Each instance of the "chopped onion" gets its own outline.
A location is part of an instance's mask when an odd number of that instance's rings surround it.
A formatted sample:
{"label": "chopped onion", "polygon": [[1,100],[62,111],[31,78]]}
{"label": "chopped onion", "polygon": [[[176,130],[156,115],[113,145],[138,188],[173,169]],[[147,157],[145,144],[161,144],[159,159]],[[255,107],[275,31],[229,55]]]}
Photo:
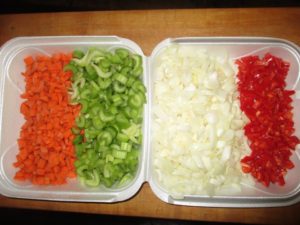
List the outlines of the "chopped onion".
{"label": "chopped onion", "polygon": [[154,77],[153,132],[153,151],[154,163],[153,167],[156,181],[175,198],[181,198],[185,195],[229,195],[242,191],[241,183],[252,183],[252,178],[248,175],[241,172],[240,159],[250,151],[246,138],[243,134],[243,127],[246,123],[247,119],[240,110],[236,87],[235,70],[232,63],[227,56],[217,56],[208,54],[202,47],[173,45],[164,50],[155,61]]}

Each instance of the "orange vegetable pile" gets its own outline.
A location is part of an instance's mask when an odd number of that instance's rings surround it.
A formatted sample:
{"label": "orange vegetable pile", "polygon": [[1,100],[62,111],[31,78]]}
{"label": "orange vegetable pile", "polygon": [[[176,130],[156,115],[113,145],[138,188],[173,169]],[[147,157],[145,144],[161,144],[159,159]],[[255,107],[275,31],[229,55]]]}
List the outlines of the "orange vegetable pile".
{"label": "orange vegetable pile", "polygon": [[74,106],[69,104],[68,89],[71,85],[71,80],[72,74],[70,71],[64,72],[63,67],[71,61],[72,55],[56,54],[50,57],[44,56],[39,56],[35,58],[29,57],[25,58],[26,70],[23,74],[26,84],[25,91],[21,97],[25,99],[21,106],[21,111],[26,121],[22,127],[18,141],[20,151],[14,164],[19,169],[14,179],[23,181],[28,180],[35,184],[42,185],[46,185],[50,184],[54,185],[66,183],[67,178],[72,178],[76,177],[74,162],[76,158],[73,143],[74,136],[71,130],[74,124],[75,118],[78,114],[80,110],[80,106]]}

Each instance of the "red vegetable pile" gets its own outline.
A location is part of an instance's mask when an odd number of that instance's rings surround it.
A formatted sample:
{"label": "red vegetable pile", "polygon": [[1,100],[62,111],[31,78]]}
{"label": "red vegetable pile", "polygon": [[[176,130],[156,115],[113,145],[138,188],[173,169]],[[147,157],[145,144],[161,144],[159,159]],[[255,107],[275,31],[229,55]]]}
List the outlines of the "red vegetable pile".
{"label": "red vegetable pile", "polygon": [[294,167],[293,163],[290,159],[292,152],[300,141],[297,137],[293,135],[295,130],[294,127],[292,109],[292,96],[295,92],[290,90],[285,90],[286,84],[285,79],[289,69],[289,63],[285,62],[281,59],[267,53],[261,60],[258,56],[247,56],[236,61],[239,70],[238,75],[238,88],[240,95],[241,108],[249,119],[250,121],[244,128],[245,134],[250,142],[251,154],[245,157],[241,160],[243,172],[249,173],[260,182],[266,186],[272,183],[285,184],[284,177],[288,170]]}

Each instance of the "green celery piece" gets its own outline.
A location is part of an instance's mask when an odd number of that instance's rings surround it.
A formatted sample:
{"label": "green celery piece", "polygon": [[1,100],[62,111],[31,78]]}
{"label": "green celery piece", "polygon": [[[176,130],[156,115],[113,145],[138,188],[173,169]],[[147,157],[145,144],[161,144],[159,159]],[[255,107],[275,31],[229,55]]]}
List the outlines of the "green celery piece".
{"label": "green celery piece", "polygon": [[84,153],[85,149],[85,144],[75,144],[75,148],[76,156],[79,157]]}
{"label": "green celery piece", "polygon": [[82,98],[79,102],[81,105],[81,113],[86,113],[89,107],[89,104],[87,100],[83,99]]}
{"label": "green celery piece", "polygon": [[139,67],[131,73],[133,74],[133,75],[137,77],[139,77],[143,72],[143,67]]}
{"label": "green celery piece", "polygon": [[95,138],[99,135],[100,131],[96,129],[93,127],[89,127],[85,129],[84,135],[85,137],[88,142]]}
{"label": "green celery piece", "polygon": [[100,57],[100,56],[104,57],[104,55],[105,55],[103,50],[98,49],[90,48],[86,54],[80,59],[74,58],[76,59],[72,59],[72,61],[76,63],[78,65],[82,67],[84,67],[90,64],[94,58]]}
{"label": "green celery piece", "polygon": [[135,81],[132,85],[132,89],[136,91],[139,91],[144,94],[146,93],[146,89],[144,85],[141,80],[135,80]]}
{"label": "green celery piece", "polygon": [[116,104],[114,102],[114,105],[111,105],[108,110],[111,114],[116,115],[118,113],[118,109]]}
{"label": "green celery piece", "polygon": [[117,81],[114,81],[113,83],[113,87],[114,91],[118,93],[122,93],[126,90],[126,86],[123,84]]}
{"label": "green celery piece", "polygon": [[77,86],[74,86],[72,83],[72,88],[70,92],[69,93],[71,96],[71,100],[74,104],[74,101],[76,104],[76,101],[79,95],[79,91]]}
{"label": "green celery piece", "polygon": [[83,142],[83,138],[82,135],[76,135],[74,139],[73,138],[73,143],[74,145],[79,144]]}
{"label": "green celery piece", "polygon": [[127,142],[122,142],[121,145],[121,150],[124,151],[130,152],[132,148],[132,144]]}
{"label": "green celery piece", "polygon": [[89,99],[89,98],[91,94],[91,90],[89,89],[85,89],[80,93],[80,97],[83,99]]}
{"label": "green celery piece", "polygon": [[120,94],[114,94],[116,95],[112,95],[111,98],[112,101],[115,106],[117,106],[121,104],[122,104],[122,98]]}
{"label": "green celery piece", "polygon": [[138,108],[142,107],[143,103],[144,105],[144,100],[143,95],[137,93],[130,97],[128,102],[129,106],[133,107],[134,108]]}
{"label": "green celery piece", "polygon": [[88,166],[86,165],[80,165],[82,166],[78,167],[76,171],[79,176],[84,176],[85,174],[83,173],[87,170]]}
{"label": "green celery piece", "polygon": [[70,64],[66,64],[68,65],[64,66],[63,70],[64,72],[68,71],[72,71],[73,75],[77,73],[78,71],[78,70],[75,65]]}
{"label": "green celery piece", "polygon": [[[97,144],[98,145],[96,151],[99,153],[107,152],[109,149],[109,147],[107,146],[101,146],[98,141]],[[101,156],[103,156],[102,154]]]}
{"label": "green celery piece", "polygon": [[128,75],[130,73],[131,69],[130,67],[123,67],[120,73],[124,75]]}
{"label": "green celery piece", "polygon": [[99,65],[101,69],[108,68],[112,65],[111,64],[110,61],[106,59],[102,59],[99,64]]}
{"label": "green celery piece", "polygon": [[125,107],[124,107],[123,111],[127,118],[133,118],[136,116],[132,116],[131,111],[131,107],[127,106]]}
{"label": "green celery piece", "polygon": [[99,169],[100,169],[101,172],[104,168],[105,164],[105,160],[101,159],[98,159],[96,163],[96,167]]}
{"label": "green celery piece", "polygon": [[130,56],[125,59],[124,60],[124,66],[125,66],[130,68],[130,72],[134,66],[134,61],[132,57]]}
{"label": "green celery piece", "polygon": [[118,73],[114,75],[115,80],[124,85],[126,85],[128,78],[126,77],[127,76],[121,73]]}
{"label": "green celery piece", "polygon": [[120,129],[128,129],[126,128],[130,127],[130,122],[123,113],[118,113],[120,114],[117,114],[115,119],[116,123],[116,124],[119,128]]}
{"label": "green celery piece", "polygon": [[105,178],[110,178],[111,176],[111,164],[110,163],[106,163],[106,166],[105,164],[103,174]]}
{"label": "green celery piece", "polygon": [[72,86],[77,87],[83,88],[83,87],[85,84],[85,78],[83,77],[83,73],[81,73],[78,75],[78,79],[76,79],[72,85]]}
{"label": "green celery piece", "polygon": [[113,138],[112,134],[108,131],[102,131],[97,137],[97,139],[100,143],[100,145],[108,146],[112,142]]}
{"label": "green celery piece", "polygon": [[77,168],[81,166],[82,165],[80,160],[76,160],[74,163],[74,166]]}
{"label": "green celery piece", "polygon": [[113,185],[114,181],[113,180],[108,178],[104,178],[103,181],[104,186],[109,188]]}
{"label": "green celery piece", "polygon": [[141,126],[142,125],[138,124],[133,123],[129,128],[125,129],[122,130],[122,131],[133,143],[140,144],[138,140],[138,138],[141,134]]}
{"label": "green celery piece", "polygon": [[77,128],[78,127],[73,127],[72,129],[71,127],[72,134],[76,134],[74,135],[80,134],[81,129]]}
{"label": "green celery piece", "polygon": [[111,150],[115,150],[119,151],[120,150],[120,146],[117,144],[111,144],[110,147]]}
{"label": "green celery piece", "polygon": [[85,75],[86,79],[91,80],[96,80],[98,77],[98,75],[96,71],[93,66],[92,66],[89,64],[85,66],[86,71]]}
{"label": "green celery piece", "polygon": [[118,133],[116,139],[120,142],[126,142],[130,139],[129,138],[126,134],[120,133]]}
{"label": "green celery piece", "polygon": [[102,109],[99,114],[100,118],[103,122],[108,122],[114,120],[115,116],[108,111],[106,111],[103,109]]}
{"label": "green celery piece", "polygon": [[129,56],[130,52],[126,49],[122,48],[117,49],[115,50],[115,54],[116,54],[122,59],[124,59]]}
{"label": "green celery piece", "polygon": [[100,87],[98,85],[95,81],[90,81],[91,86],[98,92],[100,91]]}
{"label": "green celery piece", "polygon": [[93,116],[97,116],[99,113],[103,108],[103,106],[99,103],[97,102],[92,105],[91,106],[89,109],[90,114]]}
{"label": "green celery piece", "polygon": [[125,163],[124,162],[122,159],[115,158],[117,159],[113,159],[115,160],[112,162],[113,165]]}
{"label": "green celery piece", "polygon": [[84,116],[81,115],[75,119],[75,121],[76,125],[80,128],[83,128],[85,125],[85,120]]}
{"label": "green celery piece", "polygon": [[103,122],[99,117],[96,116],[92,118],[93,125],[97,130],[101,130],[105,125]]}
{"label": "green celery piece", "polygon": [[134,67],[132,71],[132,76],[133,74],[136,78],[137,77],[143,72],[142,65],[142,57],[140,55],[136,54],[135,53],[132,57],[134,61]]}
{"label": "green celery piece", "polygon": [[95,168],[92,172],[92,173],[89,174],[89,178],[86,178],[84,181],[84,182],[87,186],[94,187],[98,186],[100,183],[100,177],[96,169]]}
{"label": "green celery piece", "polygon": [[84,52],[80,50],[74,50],[72,54],[73,58],[75,58],[80,59],[84,57]]}
{"label": "green celery piece", "polygon": [[120,187],[124,186],[130,182],[132,180],[133,180],[134,177],[133,176],[131,173],[126,173],[122,178],[118,184],[118,187]]}
{"label": "green celery piece", "polygon": [[112,72],[110,72],[104,73],[101,69],[101,68],[96,65],[92,63],[91,65],[95,70],[99,77],[104,78],[109,78],[112,74]]}
{"label": "green celery piece", "polygon": [[122,60],[120,56],[116,54],[115,54],[111,56],[110,61],[114,64],[122,64]]}
{"label": "green celery piece", "polygon": [[129,78],[126,84],[127,87],[131,87],[134,83],[136,80],[137,79],[133,77],[129,77]]}
{"label": "green celery piece", "polygon": [[97,82],[100,88],[102,89],[106,89],[111,85],[112,81],[112,80],[108,78],[104,79],[100,77],[98,77]]}
{"label": "green celery piece", "polygon": [[113,150],[113,153],[112,153],[114,157],[114,158],[121,159],[125,159],[127,154],[127,153],[128,152],[124,151]]}
{"label": "green celery piece", "polygon": [[114,138],[115,138],[118,132],[117,129],[111,126],[109,126],[105,128],[105,131],[110,133],[113,139]]}

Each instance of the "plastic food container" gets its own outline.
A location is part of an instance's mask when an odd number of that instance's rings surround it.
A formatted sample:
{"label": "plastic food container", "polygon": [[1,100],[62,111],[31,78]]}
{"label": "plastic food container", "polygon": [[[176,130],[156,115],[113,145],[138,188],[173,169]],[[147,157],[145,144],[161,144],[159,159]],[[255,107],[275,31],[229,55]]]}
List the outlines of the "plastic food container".
{"label": "plastic food container", "polygon": [[[35,186],[30,183],[17,182],[13,178],[16,171],[12,164],[16,159],[16,155],[18,151],[17,141],[21,127],[24,122],[23,116],[20,112],[20,105],[22,101],[20,95],[24,89],[24,80],[21,74],[25,69],[23,58],[29,55],[50,55],[56,52],[71,52],[76,48],[86,50],[90,47],[95,46],[107,49],[112,49],[120,47],[126,48],[133,52],[144,55],[138,45],[129,40],[115,37],[99,37],[93,36],[87,37],[43,37],[15,38],[5,44],[2,48],[0,53],[1,75],[0,82],[1,86],[0,115],[2,119],[1,121],[0,170],[0,191],[3,195],[20,198],[38,199],[68,201],[112,202],[122,201],[131,197],[138,191],[145,179],[145,171],[146,149],[148,126],[148,105],[145,104],[143,130],[144,138],[140,156],[140,162],[135,179],[125,187],[117,189],[97,188],[87,188],[80,184],[78,180],[69,180],[69,184],[58,186]],[[143,78],[146,87],[149,85],[144,72]],[[146,60],[144,60],[144,67],[146,67]]]}
{"label": "plastic food container", "polygon": [[[300,114],[300,49],[292,43],[281,39],[265,38],[213,38],[185,38],[167,39],[157,45],[149,58],[144,56],[139,46],[130,40],[113,36],[63,36],[59,37],[24,37],[13,39],[3,45],[0,54],[0,83],[1,87],[0,98],[0,121],[1,125],[0,134],[0,193],[9,197],[50,200],[88,202],[115,202],[127,200],[137,193],[143,182],[149,182],[152,190],[157,197],[168,203],[179,205],[222,207],[269,207],[290,205],[300,201],[300,149],[297,149],[292,159],[296,167],[289,171],[286,177],[286,185],[282,187],[273,184],[267,188],[258,183],[251,187],[244,186],[241,193],[229,196],[212,196],[192,195],[186,196],[182,199],[173,199],[157,182],[152,172],[152,154],[153,148],[151,142],[151,124],[152,118],[151,113],[153,90],[153,68],[155,59],[163,49],[172,44],[202,46],[210,52],[226,51],[232,59],[254,54],[261,56],[268,52],[277,56],[290,63],[290,68],[287,80],[287,88],[296,90],[294,97],[294,119],[297,137],[300,137],[300,118],[295,116]],[[20,94],[24,88],[23,78],[20,74],[25,68],[23,61],[24,57],[28,55],[51,54],[57,52],[70,52],[76,48],[86,49],[91,46],[102,47],[109,49],[120,47],[126,48],[143,56],[144,69],[143,80],[146,87],[148,102],[144,107],[143,140],[138,170],[135,179],[125,187],[119,189],[95,188],[85,188],[76,180],[72,180],[67,184],[59,186],[35,186],[28,183],[16,182],[13,178],[16,171],[12,164],[18,151],[17,141],[20,129],[24,121],[23,117],[18,110],[21,102]]]}

